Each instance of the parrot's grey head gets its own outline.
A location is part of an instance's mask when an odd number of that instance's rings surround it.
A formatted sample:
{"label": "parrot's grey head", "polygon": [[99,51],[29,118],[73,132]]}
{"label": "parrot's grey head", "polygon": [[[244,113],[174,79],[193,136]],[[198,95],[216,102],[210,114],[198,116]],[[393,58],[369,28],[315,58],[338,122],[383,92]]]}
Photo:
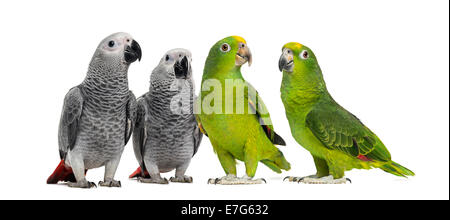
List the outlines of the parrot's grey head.
{"label": "parrot's grey head", "polygon": [[153,70],[151,77],[151,81],[158,81],[165,80],[171,81],[178,80],[176,81],[186,80],[190,80],[192,77],[192,70],[191,65],[192,59],[191,52],[185,49],[177,48],[178,49],[173,49],[167,52],[161,59],[158,66]]}
{"label": "parrot's grey head", "polygon": [[91,63],[95,63],[110,67],[115,66],[127,66],[137,60],[141,61],[142,52],[139,44],[127,33],[120,32],[111,35],[102,40],[100,44],[99,44],[93,57]]}

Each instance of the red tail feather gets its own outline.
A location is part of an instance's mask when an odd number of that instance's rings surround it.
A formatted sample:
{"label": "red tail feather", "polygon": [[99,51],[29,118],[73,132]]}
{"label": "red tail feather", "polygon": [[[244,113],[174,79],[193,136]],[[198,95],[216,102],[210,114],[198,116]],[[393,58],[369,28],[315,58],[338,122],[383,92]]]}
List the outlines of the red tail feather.
{"label": "red tail feather", "polygon": [[55,170],[50,176],[47,180],[47,184],[56,184],[60,181],[72,182],[76,182],[76,181],[75,177],[71,168],[66,165],[64,160],[61,160],[61,161]]}
{"label": "red tail feather", "polygon": [[140,177],[149,178],[150,176],[148,172],[148,171],[145,170],[144,173],[144,175],[142,175],[142,171],[141,167],[138,167],[129,177],[129,178],[133,178]]}

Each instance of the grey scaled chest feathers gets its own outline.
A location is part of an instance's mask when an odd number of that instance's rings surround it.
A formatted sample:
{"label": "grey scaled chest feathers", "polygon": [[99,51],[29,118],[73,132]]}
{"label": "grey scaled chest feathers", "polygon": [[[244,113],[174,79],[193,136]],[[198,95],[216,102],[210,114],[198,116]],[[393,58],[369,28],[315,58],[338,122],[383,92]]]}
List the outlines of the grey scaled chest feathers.
{"label": "grey scaled chest feathers", "polygon": [[127,33],[117,33],[109,36],[100,43],[95,52],[90,63],[87,74],[83,82],[69,91],[65,96],[59,128],[59,149],[61,161],[57,168],[48,179],[47,183],[54,184],[60,181],[66,181],[70,187],[90,188],[96,184],[89,182],[85,179],[86,170],[105,166],[104,181],[100,181],[99,186],[121,187],[121,182],[113,179],[120,160],[123,150],[131,135],[136,115],[136,101],[135,97],[128,87],[128,69],[130,64],[141,58],[142,54],[139,44]]}
{"label": "grey scaled chest feathers", "polygon": [[194,85],[191,66],[191,53],[183,49],[174,49],[167,52],[162,58],[159,65],[152,71],[149,92],[137,99],[137,115],[135,127],[133,134],[133,143],[135,154],[140,166],[134,173],[130,175],[130,178],[138,178],[139,182],[166,184],[170,182],[166,179],[161,177],[160,173],[167,172],[176,169],[175,177],[169,178],[171,182],[177,182],[190,183],[193,181],[192,177],[184,175],[187,169],[193,156],[197,152],[202,136],[193,113],[194,92]]}

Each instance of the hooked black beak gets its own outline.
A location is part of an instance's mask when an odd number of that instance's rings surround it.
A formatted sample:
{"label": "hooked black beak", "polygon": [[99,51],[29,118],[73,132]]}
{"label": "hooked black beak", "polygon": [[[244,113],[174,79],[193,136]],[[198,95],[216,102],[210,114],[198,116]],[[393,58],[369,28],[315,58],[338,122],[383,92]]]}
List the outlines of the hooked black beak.
{"label": "hooked black beak", "polygon": [[281,71],[285,70],[289,72],[292,72],[293,64],[293,59],[292,55],[286,54],[284,51],[279,60],[278,67],[279,65],[279,70]]}
{"label": "hooked black beak", "polygon": [[176,61],[176,63],[174,65],[174,69],[176,78],[178,79],[183,78],[181,79],[186,79],[189,71],[189,64],[188,60],[186,56],[185,55],[181,61]]}
{"label": "hooked black beak", "polygon": [[135,62],[137,60],[141,61],[142,53],[141,48],[137,41],[133,40],[131,44],[131,46],[127,46],[125,50],[124,57],[125,55],[125,61],[130,64],[131,63]]}

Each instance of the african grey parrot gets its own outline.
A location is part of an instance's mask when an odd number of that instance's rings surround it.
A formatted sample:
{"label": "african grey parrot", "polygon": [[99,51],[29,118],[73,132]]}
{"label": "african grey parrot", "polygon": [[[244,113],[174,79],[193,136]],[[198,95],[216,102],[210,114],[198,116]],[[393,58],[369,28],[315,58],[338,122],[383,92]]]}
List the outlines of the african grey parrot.
{"label": "african grey parrot", "polygon": [[137,114],[135,128],[133,135],[133,143],[135,154],[140,166],[129,178],[137,177],[140,182],[166,184],[168,183],[167,179],[161,178],[160,173],[167,172],[176,169],[175,177],[170,178],[170,182],[177,182],[192,183],[192,177],[184,175],[187,169],[193,156],[197,152],[202,136],[193,113],[194,92],[194,85],[191,67],[191,54],[188,50],[182,49],[174,49],[167,52],[160,61],[158,66],[154,69],[151,75],[149,92],[145,94],[137,99]]}
{"label": "african grey parrot", "polygon": [[104,39],[98,46],[91,60],[86,77],[81,84],[71,89],[65,96],[59,128],[59,150],[61,162],[47,181],[48,184],[55,184],[59,181],[68,181],[69,187],[89,188],[96,185],[86,180],[85,173],[89,169],[105,166],[104,181],[99,182],[99,186],[117,187],[121,186],[120,182],[113,179],[121,157],[123,150],[131,135],[136,115],[136,100],[134,94],[128,89],[128,69],[131,63],[141,58],[142,54],[139,44],[127,33],[115,33]]}

